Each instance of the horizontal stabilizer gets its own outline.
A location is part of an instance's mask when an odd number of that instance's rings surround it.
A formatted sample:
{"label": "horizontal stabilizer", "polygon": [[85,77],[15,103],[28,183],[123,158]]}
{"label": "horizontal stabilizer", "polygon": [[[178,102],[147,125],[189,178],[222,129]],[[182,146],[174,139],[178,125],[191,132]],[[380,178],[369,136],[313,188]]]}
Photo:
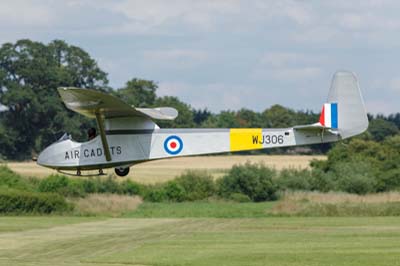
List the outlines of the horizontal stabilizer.
{"label": "horizontal stabilizer", "polygon": [[71,110],[92,118],[96,118],[96,113],[100,114],[105,118],[128,117],[140,117],[163,120],[172,120],[176,118],[178,114],[177,110],[170,107],[148,108],[136,108],[113,96],[98,91],[71,87],[57,88],[60,95],[67,108]]}
{"label": "horizontal stabilizer", "polygon": [[167,120],[171,120],[175,119],[178,115],[178,111],[174,108],[168,107],[160,107],[156,108],[135,108],[136,110],[141,112],[141,113],[145,114],[154,119]]}
{"label": "horizontal stabilizer", "polygon": [[326,133],[330,133],[334,135],[338,135],[339,133],[331,128],[329,127],[327,127],[318,122],[318,123],[307,125],[294,126],[293,129],[297,131],[300,131],[310,133],[322,133],[322,132]]}

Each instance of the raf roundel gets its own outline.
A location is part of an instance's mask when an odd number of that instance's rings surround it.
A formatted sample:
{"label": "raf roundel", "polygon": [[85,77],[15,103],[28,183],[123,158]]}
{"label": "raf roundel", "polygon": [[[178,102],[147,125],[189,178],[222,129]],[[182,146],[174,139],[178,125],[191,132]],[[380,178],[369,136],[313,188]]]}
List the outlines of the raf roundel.
{"label": "raf roundel", "polygon": [[166,138],[166,140],[164,142],[164,148],[167,153],[172,155],[176,155],[180,153],[182,151],[183,147],[183,143],[181,138],[177,136],[173,135]]}

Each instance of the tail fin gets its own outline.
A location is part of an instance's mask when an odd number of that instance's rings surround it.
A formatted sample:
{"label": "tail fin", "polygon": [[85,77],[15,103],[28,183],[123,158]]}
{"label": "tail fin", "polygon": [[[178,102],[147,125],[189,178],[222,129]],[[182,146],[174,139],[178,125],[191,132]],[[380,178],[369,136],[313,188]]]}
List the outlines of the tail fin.
{"label": "tail fin", "polygon": [[328,97],[327,104],[324,105],[320,118],[320,122],[323,126],[336,129],[342,138],[346,138],[363,133],[368,127],[368,119],[358,82],[356,75],[354,73],[345,71],[339,71],[334,74],[331,85]]}

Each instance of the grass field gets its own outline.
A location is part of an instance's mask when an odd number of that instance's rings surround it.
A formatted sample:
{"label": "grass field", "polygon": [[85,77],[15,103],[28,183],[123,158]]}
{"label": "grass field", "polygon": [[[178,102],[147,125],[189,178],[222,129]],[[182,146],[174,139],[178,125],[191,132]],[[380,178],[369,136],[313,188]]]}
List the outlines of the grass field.
{"label": "grass field", "polygon": [[277,202],[244,203],[228,202],[220,201],[218,202],[193,202],[171,203],[155,203],[143,202],[134,212],[127,212],[123,215],[124,217],[147,218],[258,218],[271,216],[270,212]]}
{"label": "grass field", "polygon": [[156,265],[160,266],[185,265],[275,265],[363,265],[400,265],[400,219],[391,217],[369,218],[281,218],[229,219],[197,218],[176,219],[156,218],[151,219],[137,218],[128,218],[98,219],[58,217],[1,217],[0,222],[0,265],[81,265],[89,266]]}
{"label": "grass field", "polygon": [[[201,156],[177,158],[152,161],[136,165],[132,167],[128,178],[143,183],[152,183],[161,182],[172,179],[180,174],[184,171],[190,169],[199,169],[208,171],[215,177],[220,177],[235,164],[242,164],[247,161],[254,162],[260,162],[272,167],[279,169],[290,167],[305,168],[309,167],[309,162],[313,159],[325,159],[325,156],[303,156],[281,155],[271,155],[243,156],[235,155],[231,156],[226,155],[222,156]],[[39,166],[33,162],[8,162],[7,165],[14,171],[24,176],[44,177],[57,172],[53,170]],[[113,173],[113,169],[107,169],[105,173]]]}
{"label": "grass field", "polygon": [[[362,196],[338,193],[294,192],[284,194],[280,201],[256,203],[233,203],[214,199],[209,202],[160,203],[141,202],[140,198],[114,195],[93,195],[84,199],[76,199],[80,210],[75,217],[55,216],[0,217],[0,265],[33,266],[65,266],[69,265],[88,266],[182,266],[186,265],[201,266],[209,265],[246,266],[282,265],[287,266],[332,265],[337,266],[400,265],[400,217],[363,217],[367,210],[374,215],[379,215],[388,206],[387,213],[399,213],[400,193],[394,192]],[[250,161],[261,162],[279,169],[286,167],[307,167],[311,158],[324,159],[324,157],[294,156],[219,156],[182,158],[149,162],[134,167],[130,178],[147,184],[171,179],[186,169],[206,169],[216,177],[221,175],[234,164]],[[8,163],[12,169],[25,176],[48,176],[51,172],[32,163]],[[327,215],[325,206],[335,210],[333,217],[299,217],[290,215],[311,210],[307,214],[321,213]],[[86,213],[101,216],[108,212],[108,217],[78,217]],[[360,217],[353,217],[357,210],[362,210]],[[121,218],[110,218],[121,214]],[[337,217],[341,214],[347,217]]]}

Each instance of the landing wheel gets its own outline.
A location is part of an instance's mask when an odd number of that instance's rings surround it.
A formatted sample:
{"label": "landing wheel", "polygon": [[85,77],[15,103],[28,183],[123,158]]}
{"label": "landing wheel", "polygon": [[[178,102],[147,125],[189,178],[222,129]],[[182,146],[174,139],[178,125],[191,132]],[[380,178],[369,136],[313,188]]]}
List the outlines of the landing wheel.
{"label": "landing wheel", "polygon": [[115,172],[117,175],[122,177],[123,176],[129,175],[128,174],[130,170],[130,168],[128,167],[124,168],[115,168]]}

